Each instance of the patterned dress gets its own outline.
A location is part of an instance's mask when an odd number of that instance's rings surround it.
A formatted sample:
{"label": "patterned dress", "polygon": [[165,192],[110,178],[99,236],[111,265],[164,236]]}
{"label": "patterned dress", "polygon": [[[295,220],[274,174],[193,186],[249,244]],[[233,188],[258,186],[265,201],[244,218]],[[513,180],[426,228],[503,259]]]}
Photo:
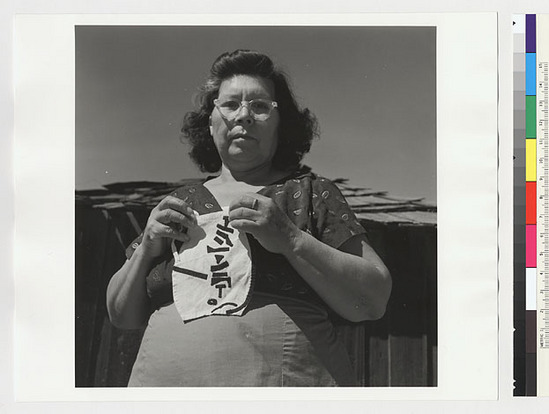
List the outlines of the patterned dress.
{"label": "patterned dress", "polygon": [[[338,338],[332,322],[336,316],[316,293],[291,266],[284,256],[268,252],[252,236],[248,235],[251,250],[253,286],[252,298],[242,317],[212,316],[184,323],[174,306],[171,280],[173,257],[169,253],[159,259],[147,278],[147,289],[153,308],[128,386],[209,386],[353,386],[356,381],[344,344]],[[336,249],[352,237],[365,232],[336,186],[331,182],[310,172],[296,173],[257,192],[272,199],[299,228]],[[221,210],[220,206],[201,180],[175,190],[172,195],[185,201],[201,215]],[[138,238],[127,250],[128,259],[142,239]]]}

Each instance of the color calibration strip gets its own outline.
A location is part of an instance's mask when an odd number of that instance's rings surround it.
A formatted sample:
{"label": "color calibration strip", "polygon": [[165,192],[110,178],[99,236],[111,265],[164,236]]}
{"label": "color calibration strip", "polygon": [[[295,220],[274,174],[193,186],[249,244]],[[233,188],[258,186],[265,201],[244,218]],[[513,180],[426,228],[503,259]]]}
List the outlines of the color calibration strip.
{"label": "color calibration strip", "polygon": [[[549,15],[536,15],[536,32],[535,59],[534,63],[536,79],[530,79],[535,95],[535,109],[536,115],[534,119],[536,131],[538,168],[537,195],[537,234],[538,238],[537,255],[537,272],[535,292],[537,316],[536,320],[537,334],[536,338],[537,382],[537,396],[549,396]],[[527,108],[527,123],[528,121],[528,106]],[[529,87],[527,78],[527,91]]]}
{"label": "color calibration strip", "polygon": [[514,144],[515,148],[514,161],[515,220],[514,231],[515,262],[514,279],[514,328],[514,373],[515,383],[514,396],[549,396],[549,162],[548,77],[549,15],[514,15]]}
{"label": "color calibration strip", "polygon": [[536,57],[536,15],[531,14],[525,16],[525,135],[526,161],[526,240],[526,322],[525,327],[526,331],[527,387],[528,395],[536,395],[537,378],[536,373],[536,303],[535,298],[537,266],[537,222],[536,218],[537,200],[537,171],[536,112],[536,90],[535,85],[536,71],[535,67]]}
{"label": "color calibration strip", "polygon": [[[515,15],[513,19],[513,76],[514,94],[513,98],[514,134],[514,365],[514,396],[534,395],[535,383],[531,384],[532,376],[526,376],[526,371],[531,371],[532,361],[532,352],[526,353],[526,297],[525,293],[527,272],[531,278],[532,273],[526,266],[526,193],[535,198],[528,204],[536,205],[535,184],[529,184],[527,192],[526,170],[525,105],[525,15]],[[535,222],[535,210],[534,217],[530,217],[530,222]]]}

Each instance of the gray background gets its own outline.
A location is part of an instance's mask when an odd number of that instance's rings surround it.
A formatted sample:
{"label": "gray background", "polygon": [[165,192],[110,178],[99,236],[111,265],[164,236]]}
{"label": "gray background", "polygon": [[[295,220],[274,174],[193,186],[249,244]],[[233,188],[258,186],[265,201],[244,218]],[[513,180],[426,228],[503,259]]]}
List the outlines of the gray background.
{"label": "gray background", "polygon": [[202,175],[187,156],[188,147],[180,142],[179,131],[184,113],[193,109],[192,97],[203,82],[214,59],[223,52],[241,48],[253,49],[266,53],[289,74],[299,104],[310,108],[318,117],[322,137],[315,141],[304,162],[317,172],[330,178],[343,177],[358,185],[387,191],[398,196],[425,197],[428,202],[436,203],[436,29],[432,27],[196,27],[125,27],[78,26],[76,32],[76,189],[87,189],[114,182],[139,180],[172,181]]}

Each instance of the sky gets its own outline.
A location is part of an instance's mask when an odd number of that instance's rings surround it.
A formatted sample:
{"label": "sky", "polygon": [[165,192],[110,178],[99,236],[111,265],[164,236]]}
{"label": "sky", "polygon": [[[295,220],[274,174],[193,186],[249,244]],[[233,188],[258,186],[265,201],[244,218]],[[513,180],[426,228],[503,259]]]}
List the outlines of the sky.
{"label": "sky", "polygon": [[127,181],[170,181],[203,176],[187,155],[189,148],[180,138],[180,128],[184,113],[194,109],[193,98],[204,81],[213,62],[221,53],[239,48],[253,49],[268,54],[289,76],[293,90],[301,106],[309,108],[318,118],[321,135],[303,161],[316,172],[329,178],[347,177],[350,183],[404,197],[423,197],[427,202],[436,203],[436,31],[434,27],[268,26],[77,26],[76,34],[76,189],[97,188],[104,184]]}

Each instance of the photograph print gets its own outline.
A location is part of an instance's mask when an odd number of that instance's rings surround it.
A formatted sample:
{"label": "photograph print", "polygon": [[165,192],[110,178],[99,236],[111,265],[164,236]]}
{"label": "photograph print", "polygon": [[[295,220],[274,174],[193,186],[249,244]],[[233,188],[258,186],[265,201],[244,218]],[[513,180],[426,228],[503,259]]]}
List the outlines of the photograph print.
{"label": "photograph print", "polygon": [[75,387],[435,387],[437,378],[436,26],[75,26],[75,109],[76,124],[75,185]]}

